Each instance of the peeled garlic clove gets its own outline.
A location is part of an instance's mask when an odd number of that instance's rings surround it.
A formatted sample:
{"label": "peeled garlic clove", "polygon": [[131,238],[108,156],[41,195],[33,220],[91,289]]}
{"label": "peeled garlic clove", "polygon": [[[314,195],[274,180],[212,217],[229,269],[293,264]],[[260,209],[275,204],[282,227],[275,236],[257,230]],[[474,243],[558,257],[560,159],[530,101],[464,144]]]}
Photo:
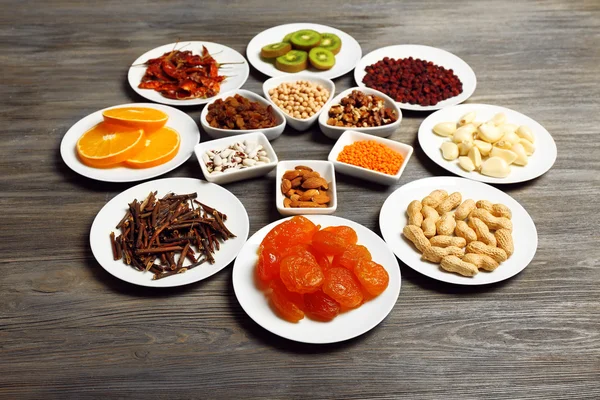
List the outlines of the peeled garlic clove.
{"label": "peeled garlic clove", "polygon": [[510,171],[510,167],[503,158],[493,156],[489,158],[482,164],[481,169],[481,173],[488,176],[499,178],[503,178],[509,175]]}
{"label": "peeled garlic clove", "polygon": [[506,117],[504,113],[497,113],[492,119],[487,122],[496,126],[499,126],[505,123],[506,121]]}
{"label": "peeled garlic clove", "polygon": [[510,151],[516,154],[517,158],[513,161],[514,164],[524,166],[528,164],[528,158],[525,149],[521,143],[514,144]]}
{"label": "peeled garlic clove", "polygon": [[475,120],[476,113],[473,111],[466,114],[462,117],[460,119],[458,123],[459,126],[462,126],[470,123]]}
{"label": "peeled garlic clove", "polygon": [[517,154],[510,150],[503,149],[501,148],[495,147],[491,150],[490,155],[490,157],[498,157],[502,159],[509,165],[513,163],[517,158]]}
{"label": "peeled garlic clove", "polygon": [[476,129],[483,124],[483,121],[474,121],[471,123]]}
{"label": "peeled garlic clove", "polygon": [[519,142],[524,148],[528,156],[532,155],[535,151],[535,147],[532,142],[531,142],[523,138],[519,140]]}
{"label": "peeled garlic clove", "polygon": [[452,137],[453,142],[458,143],[462,143],[466,142],[471,143],[473,140],[473,134],[475,131],[475,127],[469,124],[461,127],[457,129],[454,133]]}
{"label": "peeled garlic clove", "polygon": [[492,149],[492,144],[481,140],[474,140],[473,144],[479,149],[481,155],[483,156],[487,156]]}
{"label": "peeled garlic clove", "polygon": [[525,139],[532,143],[534,143],[535,139],[532,131],[528,126],[522,125],[523,126],[519,126],[515,133],[521,138]]}
{"label": "peeled garlic clove", "polygon": [[508,132],[516,132],[516,131],[518,128],[518,126],[514,124],[506,123],[505,123],[497,127],[505,134]]}
{"label": "peeled garlic clove", "polygon": [[458,163],[461,168],[468,172],[475,170],[475,166],[470,158],[466,156],[462,156],[458,158]]}
{"label": "peeled garlic clove", "polygon": [[506,149],[511,149],[511,148],[514,144],[518,143],[520,139],[515,132],[506,132],[499,141],[494,144],[495,147]]}
{"label": "peeled garlic clove", "polygon": [[459,143],[458,146],[459,156],[466,156],[473,146],[472,143],[468,142],[461,142],[463,143]]}
{"label": "peeled garlic clove", "polygon": [[433,128],[433,132],[440,136],[447,137],[452,136],[457,129],[456,124],[457,123],[451,122],[444,122],[436,124]]}
{"label": "peeled garlic clove", "polygon": [[493,143],[499,140],[502,136],[502,132],[495,126],[489,123],[485,123],[478,127],[479,138],[489,143]]}
{"label": "peeled garlic clove", "polygon": [[458,147],[455,143],[451,142],[448,141],[443,143],[440,148],[441,149],[443,158],[449,161],[455,160],[458,157],[459,153]]}
{"label": "peeled garlic clove", "polygon": [[469,152],[468,154],[468,158],[472,161],[475,167],[475,168],[479,168],[482,164],[482,160],[481,155],[478,148],[474,146],[473,146]]}

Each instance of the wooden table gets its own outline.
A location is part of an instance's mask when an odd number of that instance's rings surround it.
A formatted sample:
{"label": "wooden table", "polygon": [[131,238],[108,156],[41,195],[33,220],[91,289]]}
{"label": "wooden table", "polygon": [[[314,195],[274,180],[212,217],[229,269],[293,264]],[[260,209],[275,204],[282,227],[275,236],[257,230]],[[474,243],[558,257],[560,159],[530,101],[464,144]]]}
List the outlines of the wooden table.
{"label": "wooden table", "polygon": [[[217,1],[125,2],[92,3],[67,1],[30,2],[6,0],[1,18],[2,136],[0,144],[1,275],[0,284],[0,398],[327,398],[600,399],[600,245],[598,201],[600,193],[599,128],[600,3],[592,1],[494,2],[395,1],[361,2],[297,2],[285,6],[262,0],[236,2],[226,8]],[[62,136],[77,120],[103,107],[143,100],[130,89],[125,78],[130,62],[151,48],[180,39],[223,43],[242,53],[252,36],[274,25],[301,21],[327,24],[348,32],[360,42],[364,54],[383,46],[406,43],[424,44],[446,49],[467,61],[477,73],[478,88],[468,102],[496,104],[517,110],[544,124],[558,145],[558,160],[547,174],[531,182],[500,187],[526,207],[538,228],[539,244],[535,258],[523,272],[508,281],[484,287],[468,288],[437,283],[401,264],[402,290],[394,310],[379,326],[357,339],[325,346],[302,345],[274,336],[254,323],[241,308],[232,290],[231,266],[206,281],[175,289],[149,290],[118,281],[102,269],[91,254],[88,238],[91,221],[106,202],[133,184],[103,184],[75,174],[63,162],[58,150]],[[417,128],[427,113],[405,112],[401,128],[392,138],[415,146],[415,154],[398,185],[387,188],[339,175],[339,205],[336,215],[354,220],[379,233],[378,213],[386,197],[401,185],[427,176],[449,175],[426,157],[416,141]],[[250,234],[279,217],[274,209],[274,171],[267,178],[226,185],[244,204],[250,217]],[[290,130],[272,144],[281,158],[325,159],[332,145],[315,127],[303,135]],[[194,157],[165,177],[203,177]],[[259,93],[266,77],[253,70],[244,88]],[[352,73],[335,80],[338,92],[354,85]],[[183,108],[197,122],[201,107]]]}

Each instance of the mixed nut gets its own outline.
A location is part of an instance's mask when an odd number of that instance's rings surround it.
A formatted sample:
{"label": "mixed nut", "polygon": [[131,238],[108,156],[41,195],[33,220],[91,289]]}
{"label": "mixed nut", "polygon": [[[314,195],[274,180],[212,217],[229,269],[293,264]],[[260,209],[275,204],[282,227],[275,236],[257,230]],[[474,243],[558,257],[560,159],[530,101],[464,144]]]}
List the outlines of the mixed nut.
{"label": "mixed nut", "polygon": [[351,94],[343,98],[339,104],[334,104],[329,110],[329,118],[327,121],[327,125],[342,127],[373,127],[391,124],[396,121],[398,117],[394,109],[385,107],[385,103],[384,99],[373,95],[369,95],[357,90],[353,90]]}
{"label": "mixed nut", "polygon": [[262,145],[246,141],[235,143],[226,148],[218,150],[208,150],[202,155],[202,159],[206,166],[209,173],[215,174],[257,166],[264,165],[271,161]]}
{"label": "mixed nut", "polygon": [[286,171],[282,177],[281,190],[285,197],[283,202],[284,208],[326,208],[331,200],[327,192],[329,188],[328,182],[317,172],[306,166],[299,165],[292,170]]}

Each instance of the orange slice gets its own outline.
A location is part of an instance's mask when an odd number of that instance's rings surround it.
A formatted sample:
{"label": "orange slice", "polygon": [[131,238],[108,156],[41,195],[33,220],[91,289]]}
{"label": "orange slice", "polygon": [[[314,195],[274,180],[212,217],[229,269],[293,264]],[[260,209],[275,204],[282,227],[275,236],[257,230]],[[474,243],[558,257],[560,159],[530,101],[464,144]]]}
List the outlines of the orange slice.
{"label": "orange slice", "polygon": [[135,168],[147,168],[157,166],[166,163],[175,157],[178,152],[180,145],[180,136],[176,130],[168,127],[164,127],[148,135],[144,142],[145,147],[138,153],[126,160],[125,164],[130,167]]}
{"label": "orange slice", "polygon": [[142,150],[144,146],[144,133],[142,129],[135,129],[103,123],[100,123],[83,134],[79,139],[76,145],[76,150],[81,161],[85,164],[92,167],[102,168],[111,167],[130,158]]}
{"label": "orange slice", "polygon": [[135,107],[125,107],[106,110],[102,113],[106,123],[142,129],[147,133],[154,131],[163,127],[166,123],[168,119],[168,115],[161,111],[153,108]]}

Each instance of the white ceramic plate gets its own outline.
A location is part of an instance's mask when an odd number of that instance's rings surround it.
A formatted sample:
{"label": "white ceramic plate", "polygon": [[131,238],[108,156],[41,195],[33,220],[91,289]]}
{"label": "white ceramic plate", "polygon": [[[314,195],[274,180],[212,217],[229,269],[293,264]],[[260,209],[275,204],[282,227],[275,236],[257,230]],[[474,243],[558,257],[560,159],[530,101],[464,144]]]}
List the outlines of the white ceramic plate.
{"label": "white ceramic plate", "polygon": [[129,83],[134,91],[149,100],[159,103],[180,106],[188,106],[204,104],[208,103],[212,98],[179,100],[167,98],[155,90],[151,89],[141,89],[138,87],[146,70],[146,66],[140,65],[150,59],[159,57],[166,53],[174,50],[191,51],[195,54],[202,55],[202,47],[205,46],[216,61],[221,64],[234,62],[238,64],[225,65],[219,69],[219,74],[229,76],[221,84],[220,93],[226,92],[240,88],[247,80],[249,73],[249,66],[245,58],[238,52],[226,46],[217,43],[197,41],[188,41],[184,42],[172,43],[158,47],[147,52],[134,61],[129,69],[128,76]]}
{"label": "white ceramic plate", "polygon": [[[418,133],[418,139],[421,147],[427,156],[441,167],[455,174],[470,179],[495,184],[505,184],[523,182],[539,177],[552,167],[557,157],[557,150],[556,145],[551,135],[544,127],[534,120],[520,113],[510,109],[498,106],[481,104],[464,104],[443,109],[436,112],[427,117],[420,125]],[[528,164],[524,166],[510,165],[511,171],[506,178],[489,177],[476,171],[468,172],[459,167],[457,160],[448,161],[443,158],[440,149],[441,144],[451,139],[436,135],[433,131],[433,127],[440,122],[457,121],[464,115],[472,111],[476,111],[476,121],[486,121],[490,119],[496,114],[501,112],[506,115],[506,122],[517,125],[526,125],[530,127],[535,137],[534,145],[536,149],[534,153],[528,157]]]}
{"label": "white ceramic plate", "polygon": [[447,69],[452,69],[454,73],[461,81],[463,85],[463,92],[456,96],[440,102],[433,106],[422,106],[414,104],[396,102],[401,109],[420,111],[428,111],[441,109],[445,107],[462,103],[472,95],[476,87],[476,77],[474,72],[470,66],[464,61],[455,55],[444,50],[432,47],[420,45],[394,45],[375,50],[363,57],[356,66],[354,73],[355,80],[358,86],[366,87],[362,80],[366,74],[365,69],[368,66],[376,63],[386,57],[397,59],[412,57],[432,62]]}
{"label": "white ceramic plate", "polygon": [[358,243],[366,246],[372,254],[374,260],[385,267],[390,277],[389,285],[383,293],[374,299],[367,302],[358,308],[341,314],[329,322],[320,322],[312,320],[306,317],[297,323],[290,323],[277,316],[270,307],[264,293],[256,286],[254,278],[254,271],[258,257],[257,252],[259,244],[272,228],[287,219],[278,220],[262,228],[251,237],[244,246],[234,263],[233,276],[233,285],[236,296],[240,304],[245,311],[254,321],[267,330],[279,336],[299,342],[320,344],[338,342],[350,339],[369,331],[381,322],[393,308],[399,296],[401,281],[399,266],[395,257],[382,239],[366,227],[349,220],[339,217],[323,215],[305,216],[315,223],[323,227],[345,225],[349,226],[356,230],[358,237]]}
{"label": "white ceramic plate", "polygon": [[[390,248],[402,262],[418,272],[431,278],[448,283],[467,285],[482,285],[498,282],[509,278],[521,272],[532,260],[536,252],[538,240],[535,224],[525,209],[515,200],[504,192],[485,184],[457,177],[434,177],[417,180],[404,185],[392,193],[385,201],[380,212],[379,222],[382,235]],[[501,203],[509,207],[512,211],[513,235],[515,246],[514,254],[495,270],[491,272],[481,271],[473,277],[466,277],[444,271],[436,264],[421,260],[421,254],[414,248],[413,244],[402,235],[402,231],[407,222],[406,208],[410,202],[416,199],[420,200],[436,189],[446,189],[448,193],[457,192],[461,193],[463,201],[470,198],[476,201],[485,199],[495,203]]]}
{"label": "white ceramic plate", "polygon": [[[95,180],[110,182],[130,182],[148,179],[164,174],[176,168],[185,162],[191,156],[195,145],[200,141],[200,135],[198,127],[191,117],[181,111],[168,106],[148,103],[134,103],[110,107],[95,112],[85,117],[72,126],[63,137],[60,148],[61,156],[66,165],[79,174]],[[124,107],[141,107],[157,109],[166,113],[169,117],[166,126],[175,129],[180,135],[180,147],[177,155],[171,160],[159,166],[142,169],[129,168],[122,166],[111,168],[93,168],[82,163],[77,156],[76,145],[81,135],[99,123],[103,121],[102,111],[109,109]]]}
{"label": "white ceramic plate", "polygon": [[[95,258],[104,269],[117,278],[136,285],[151,287],[171,287],[184,285],[206,279],[226,267],[238,254],[247,239],[249,230],[249,221],[247,213],[242,203],[230,192],[220,186],[201,180],[189,178],[169,178],[146,182],[131,188],[117,195],[104,206],[97,215],[92,225],[90,235],[90,245]],[[140,272],[127,265],[121,260],[113,260],[109,236],[111,231],[117,236],[121,232],[114,228],[123,217],[128,208],[128,204],[135,199],[142,200],[152,191],[158,191],[157,197],[161,197],[170,192],[177,194],[198,193],[198,201],[210,206],[227,215],[226,227],[237,237],[223,242],[219,251],[214,254],[215,264],[205,263],[183,273],[152,281],[153,274],[149,272]],[[186,259],[184,266],[190,263]]]}
{"label": "white ceramic plate", "polygon": [[280,42],[288,34],[303,29],[311,29],[321,33],[332,33],[337,35],[342,41],[342,46],[340,51],[336,56],[336,63],[332,69],[324,71],[319,71],[311,67],[298,73],[305,75],[313,75],[330,79],[334,79],[347,73],[354,68],[361,58],[362,52],[360,45],[353,37],[342,31],[328,26],[310,23],[293,23],[278,26],[265,30],[254,37],[249,43],[247,47],[247,57],[249,62],[259,71],[268,76],[273,77],[289,75],[289,73],[281,71],[275,68],[274,62],[269,62],[260,57],[261,48],[269,44]]}

